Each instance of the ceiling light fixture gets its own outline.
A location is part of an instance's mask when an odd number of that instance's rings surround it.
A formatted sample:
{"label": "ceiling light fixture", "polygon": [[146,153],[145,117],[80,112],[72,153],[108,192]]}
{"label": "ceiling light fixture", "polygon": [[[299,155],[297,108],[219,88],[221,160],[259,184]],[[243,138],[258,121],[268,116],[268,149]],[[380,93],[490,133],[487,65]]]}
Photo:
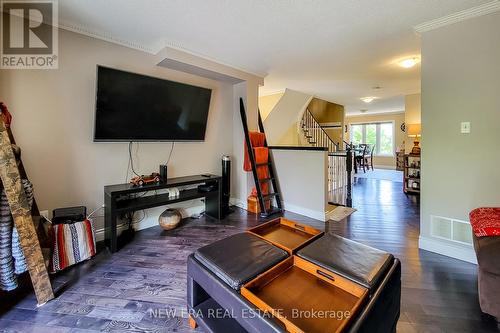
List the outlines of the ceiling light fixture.
{"label": "ceiling light fixture", "polygon": [[417,57],[413,57],[411,58],[405,59],[401,61],[398,62],[399,66],[403,67],[404,68],[411,68],[415,66],[416,64],[420,62],[420,59]]}
{"label": "ceiling light fixture", "polygon": [[369,96],[371,97],[365,97],[361,98],[362,101],[366,103],[370,103],[375,99],[377,98],[375,97]]}

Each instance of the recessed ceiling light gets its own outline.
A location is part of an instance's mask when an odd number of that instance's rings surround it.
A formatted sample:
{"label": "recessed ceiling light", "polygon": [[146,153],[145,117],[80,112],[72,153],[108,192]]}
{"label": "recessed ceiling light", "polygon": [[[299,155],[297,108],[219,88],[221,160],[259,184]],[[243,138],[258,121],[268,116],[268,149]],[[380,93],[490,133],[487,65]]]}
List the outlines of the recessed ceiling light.
{"label": "recessed ceiling light", "polygon": [[404,68],[411,68],[415,66],[421,60],[417,57],[411,57],[413,58],[408,58],[400,61],[398,62],[399,66],[403,67]]}
{"label": "recessed ceiling light", "polygon": [[376,100],[376,97],[368,96],[370,97],[365,97],[361,98],[362,101],[366,103],[371,103],[375,98]]}

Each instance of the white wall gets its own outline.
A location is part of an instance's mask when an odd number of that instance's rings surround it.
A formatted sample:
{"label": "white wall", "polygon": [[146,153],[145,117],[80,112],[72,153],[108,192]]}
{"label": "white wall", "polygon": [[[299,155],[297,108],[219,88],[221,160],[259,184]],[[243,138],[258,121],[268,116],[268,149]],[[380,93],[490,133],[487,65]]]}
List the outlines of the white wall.
{"label": "white wall", "polygon": [[[451,242],[432,238],[430,234],[430,225],[431,215],[435,215],[467,221],[469,211],[480,206],[500,206],[500,173],[498,172],[500,163],[499,145],[500,141],[500,67],[499,63],[500,55],[499,33],[500,29],[500,12],[490,14],[422,33],[422,182],[421,205],[421,247],[447,255],[458,257],[462,259],[475,258],[471,246],[453,247]],[[471,121],[471,134],[460,134],[460,122]]]}
{"label": "white wall", "polygon": [[257,104],[258,100],[258,85],[251,82],[243,82],[238,84],[234,85],[234,94],[233,107],[234,111],[233,118],[233,136],[232,173],[233,177],[231,190],[232,194],[233,203],[246,209],[247,197],[249,195],[254,184],[252,173],[243,171],[244,151],[245,139],[243,131],[242,120],[240,114],[240,103],[239,98],[243,96],[249,130],[258,130],[258,108]]}
{"label": "white wall", "polygon": [[298,122],[301,118],[304,111],[307,107],[313,96],[296,91],[286,89],[283,95],[268,115],[264,121],[264,124],[266,135],[269,145],[300,145],[300,137],[298,129]]}
{"label": "white wall", "polygon": [[278,180],[284,206],[286,210],[320,220],[325,221],[325,216],[327,205],[327,179],[328,157],[327,151],[287,150],[273,149],[272,154],[275,165]]}
{"label": "white wall", "polygon": [[[74,205],[85,205],[91,210],[103,204],[103,186],[107,184],[122,183],[130,178],[131,174],[126,174],[128,159],[128,143],[92,143],[94,111],[96,64],[209,88],[213,90],[205,142],[199,143],[176,143],[169,166],[169,177],[210,172],[220,174],[222,154],[236,155],[233,166],[233,188],[236,192],[236,197],[247,198],[241,194],[247,192],[246,184],[239,183],[248,176],[242,170],[240,152],[243,142],[238,110],[234,104],[240,95],[248,99],[250,124],[256,125],[258,82],[247,82],[242,92],[232,85],[156,66],[158,58],[153,55],[96,39],[61,30],[59,36],[59,70],[0,70],[0,99],[7,104],[13,116],[13,131],[18,144],[22,149],[22,158],[30,178],[34,184],[36,199],[41,210]],[[135,167],[137,172],[145,174],[158,170],[158,164],[166,162],[171,143],[141,143],[135,156]],[[151,218],[148,223],[154,223],[161,209],[157,209],[148,213]],[[97,229],[103,225],[102,217],[97,217]],[[202,203],[187,203],[196,206]]]}

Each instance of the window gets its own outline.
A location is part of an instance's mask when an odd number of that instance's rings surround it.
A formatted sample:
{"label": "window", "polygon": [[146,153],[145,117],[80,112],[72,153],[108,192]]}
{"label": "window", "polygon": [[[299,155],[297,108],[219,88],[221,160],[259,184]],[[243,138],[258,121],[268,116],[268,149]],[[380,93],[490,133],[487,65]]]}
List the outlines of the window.
{"label": "window", "polygon": [[350,141],[354,144],[366,144],[375,145],[374,155],[383,156],[394,156],[394,122],[382,122],[380,123],[352,124],[350,134]]}

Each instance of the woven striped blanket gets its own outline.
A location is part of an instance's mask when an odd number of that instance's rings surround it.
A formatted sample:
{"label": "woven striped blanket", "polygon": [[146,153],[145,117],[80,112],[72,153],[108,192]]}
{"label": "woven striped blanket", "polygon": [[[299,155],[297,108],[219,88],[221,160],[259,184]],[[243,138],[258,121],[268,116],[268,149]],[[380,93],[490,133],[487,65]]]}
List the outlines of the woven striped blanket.
{"label": "woven striped blanket", "polygon": [[96,254],[95,234],[92,220],[86,219],[88,220],[66,224],[61,224],[53,225],[54,239],[54,248],[50,271],[55,272],[62,270],[72,265],[89,259]]}

